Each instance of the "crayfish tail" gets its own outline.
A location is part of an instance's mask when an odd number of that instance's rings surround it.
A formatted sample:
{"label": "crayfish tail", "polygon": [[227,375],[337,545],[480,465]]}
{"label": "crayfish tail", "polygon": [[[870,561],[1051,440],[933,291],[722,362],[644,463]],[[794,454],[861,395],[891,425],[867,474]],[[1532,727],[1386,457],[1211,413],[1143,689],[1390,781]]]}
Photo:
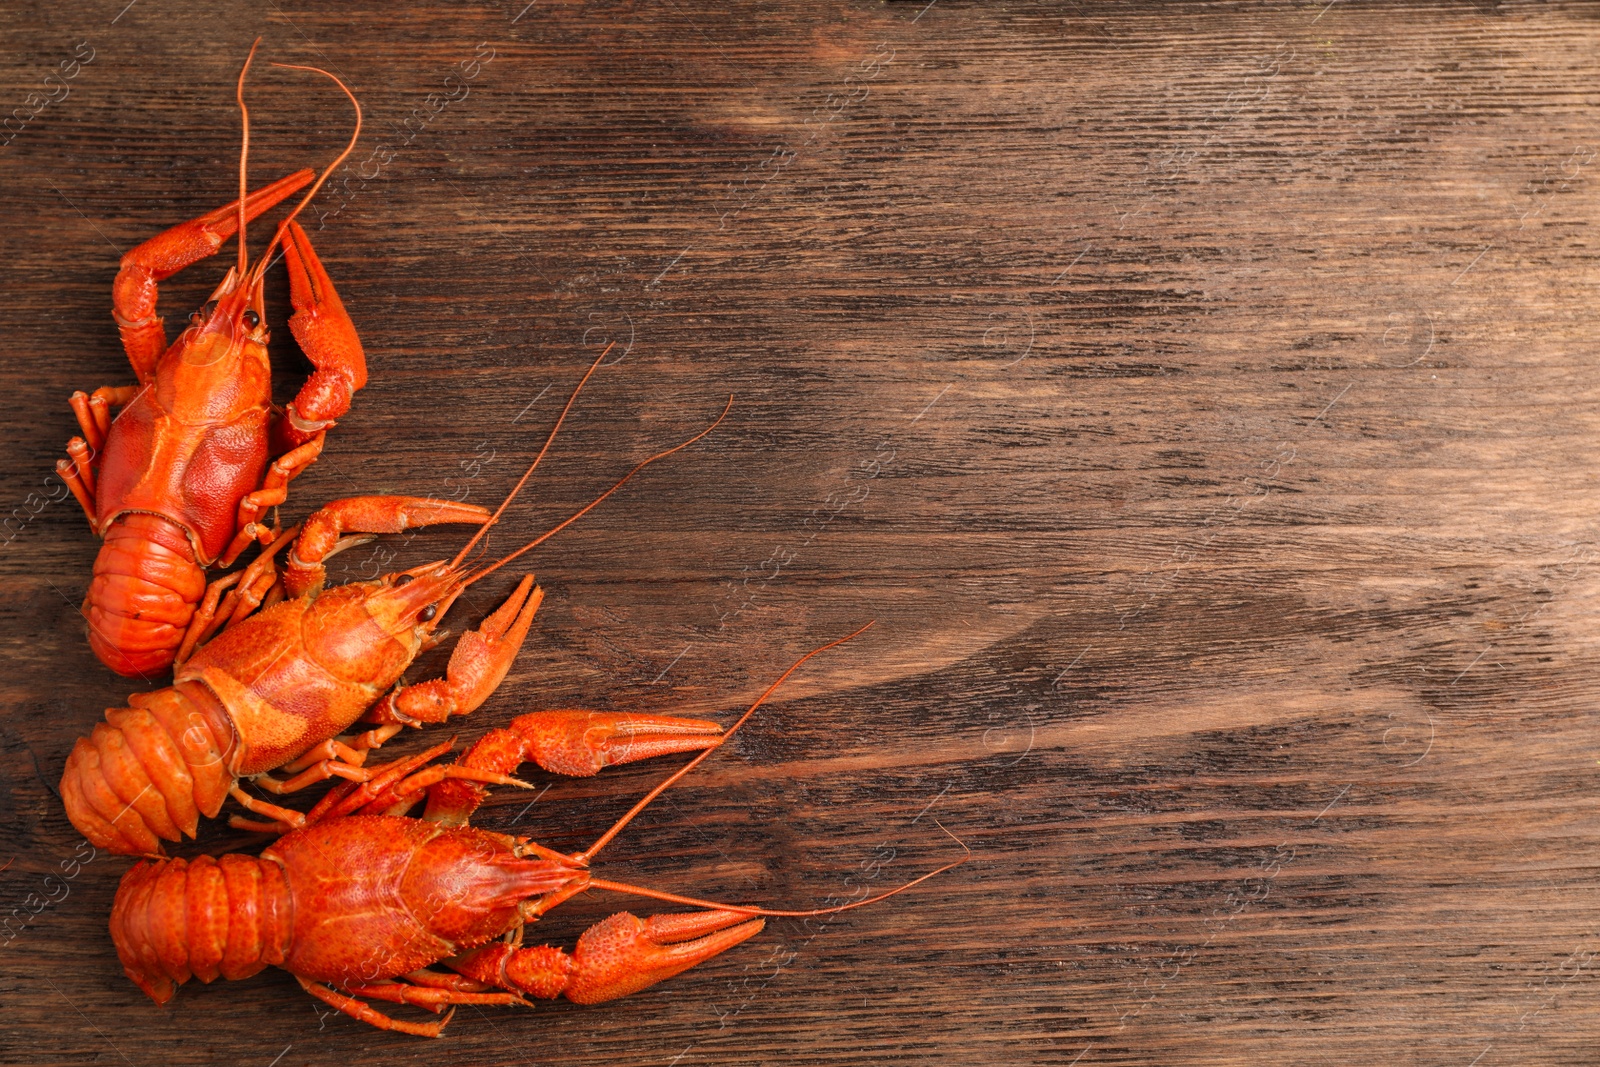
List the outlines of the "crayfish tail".
{"label": "crayfish tail", "polygon": [[202,686],[188,681],[176,686],[130,697],[132,707],[107,710],[105,722],[96,725],[90,735],[79,739],[68,759],[59,787],[70,821],[95,846],[119,854],[137,855],[161,852],[161,842],[195,836],[199,815],[216,816],[233,781],[226,762],[234,740],[220,703]]}
{"label": "crayfish tail", "polygon": [[292,910],[284,868],[269,860],[229,853],[219,859],[141,861],[122,878],[111,910],[110,933],[126,975],[159,1005],[171,999],[178,986],[193,976],[207,983],[219,977],[238,980],[284,960],[291,936]]}
{"label": "crayfish tail", "polygon": [[102,662],[121,675],[147,677],[168,671],[206,586],[204,570],[198,564],[186,530],[163,516],[136,513],[120,516],[107,532],[94,564],[93,577],[83,606],[91,648]]}

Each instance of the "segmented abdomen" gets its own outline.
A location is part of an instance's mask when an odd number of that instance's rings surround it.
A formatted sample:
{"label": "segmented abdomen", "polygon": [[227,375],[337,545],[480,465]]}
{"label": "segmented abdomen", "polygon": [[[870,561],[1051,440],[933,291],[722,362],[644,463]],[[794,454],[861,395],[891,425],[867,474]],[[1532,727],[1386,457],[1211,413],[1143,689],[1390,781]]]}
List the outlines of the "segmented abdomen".
{"label": "segmented abdomen", "polygon": [[106,710],[106,721],[96,725],[88,737],[80,737],[68,758],[59,788],[71,823],[96,846],[120,854],[135,855],[161,851],[160,839],[174,841],[195,835],[199,814],[215,817],[235,780],[229,766],[236,741],[225,709],[207,687],[195,682],[181,682],[174,686],[128,697],[131,707]]}
{"label": "segmented abdomen", "polygon": [[84,604],[90,643],[99,660],[121,675],[147,677],[167,671],[206,588],[205,572],[196,562],[187,531],[167,518],[145,513],[124,513],[110,526],[94,565],[93,577]]}
{"label": "segmented abdomen", "polygon": [[217,859],[142,861],[123,877],[113,904],[109,929],[126,975],[158,1003],[165,1003],[191,975],[204,981],[245,978],[285,959],[292,931],[292,902],[282,866],[270,860],[230,853]]}

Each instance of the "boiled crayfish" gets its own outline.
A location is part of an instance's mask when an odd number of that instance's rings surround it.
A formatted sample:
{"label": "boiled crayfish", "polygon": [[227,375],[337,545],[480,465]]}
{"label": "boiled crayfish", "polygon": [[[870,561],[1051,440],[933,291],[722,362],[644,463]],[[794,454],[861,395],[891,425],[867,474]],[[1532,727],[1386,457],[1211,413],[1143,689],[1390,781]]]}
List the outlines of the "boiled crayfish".
{"label": "boiled crayfish", "polygon": [[[726,741],[794,669],[838,640],[797,660],[726,732],[708,720],[576,710],[527,714],[481,738],[455,765],[475,772],[441,781],[445,768],[417,769],[433,752],[394,763],[364,784],[340,783],[299,826],[261,827],[290,831],[261,855],[141,862],[125,875],[115,899],[109,928],[126,975],[158,1003],[168,1002],[183,981],[245,978],[272,964],[290,971],[308,993],[360,1021],[412,1034],[437,1037],[450,1017],[428,1025],[395,1020],[362,999],[421,1005],[436,1011],[459,1004],[526,1005],[525,995],[591,1004],[636,992],[719,954],[760,932],[764,916],[820,915],[876,902],[956,865],[948,865],[877,897],[832,908],[790,911],[714,903],[594,877],[589,863],[644,807]],[[516,837],[464,825],[484,794],[472,780],[487,780],[529,759],[558,774],[591,775],[606,766],[696,748],[701,754],[646,795],[588,849],[569,856]],[[586,930],[571,954],[552,946],[522,947],[523,927],[588,888],[610,890],[706,909],[693,913],[640,918],[623,911]],[[421,820],[404,816],[427,787],[428,806]]]}
{"label": "boiled crayfish", "polygon": [[[285,498],[288,483],[318,457],[325,430],[347,411],[353,393],[366,382],[365,358],[357,332],[303,229],[293,219],[355,145],[361,127],[360,104],[339,79],[316,68],[294,67],[327,75],[356,104],[356,127],[350,143],[280,226],[255,265],[248,264],[245,225],[312,181],[313,172],[305,169],[246,196],[245,173],[249,129],[246,111],[238,201],[155,236],[123,256],[113,290],[113,314],[138,384],[75,392],[69,401],[83,433],[70,441],[57,471],[80,502],[94,531],[104,539],[83,608],[91,645],[100,660],[120,674],[148,676],[164,672],[196,626],[195,609],[206,589],[205,568],[230,564],[254,541],[269,542],[275,532],[259,520]],[[280,244],[290,274],[291,330],[316,370],[281,415],[273,410],[263,291],[265,267]],[[170,347],[156,306],[158,282],[213,254],[237,232],[239,260]],[[243,87],[248,58],[238,85],[239,106],[244,112]]]}
{"label": "boiled crayfish", "polygon": [[[684,443],[645,459],[594,501],[544,535],[494,563],[472,571],[462,562],[538,467],[579,392],[607,354],[602,351],[574,390],[539,454],[493,515],[477,505],[406,497],[358,497],[332,503],[278,538],[246,568],[212,582],[198,611],[189,643],[226,626],[190,656],[187,643],[172,686],[134,695],[74,745],[61,780],[60,792],[72,824],[96,846],[121,854],[160,853],[160,841],[195,835],[199,814],[214,817],[229,794],[249,811],[294,825],[303,816],[243,792],[241,777],[279,795],[334,776],[361,782],[373,776],[365,757],[405,726],[443,721],[476,709],[500,684],[521,646],[544,594],[527,575],[502,607],[457,642],[443,678],[401,686],[401,675],[418,654],[444,638],[434,631],[456,598],[470,586],[580,518],[648,464],[688,446],[712,431],[727,413]],[[481,526],[455,557],[368,581],[323,589],[325,559],[368,536],[341,537],[344,532],[390,533],[440,521]],[[374,728],[346,741],[337,736],[364,717]],[[275,557],[295,539],[279,574]],[[281,767],[291,776],[285,779],[267,773]]]}

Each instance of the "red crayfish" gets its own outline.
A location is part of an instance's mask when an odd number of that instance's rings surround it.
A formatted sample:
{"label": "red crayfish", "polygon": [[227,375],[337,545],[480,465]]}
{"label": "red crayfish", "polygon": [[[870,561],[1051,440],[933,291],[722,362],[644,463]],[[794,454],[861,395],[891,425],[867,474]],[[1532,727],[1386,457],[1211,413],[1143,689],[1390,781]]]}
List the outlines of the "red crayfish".
{"label": "red crayfish", "polygon": [[[285,498],[287,484],[320,454],[324,431],[348,410],[352,394],[366,382],[365,358],[357,333],[304,230],[293,220],[353,148],[361,130],[360,104],[339,79],[317,68],[273,64],[327,75],[356,105],[356,127],[349,144],[282,223],[253,267],[247,260],[245,225],[312,181],[313,172],[305,169],[246,196],[245,173],[250,131],[242,93],[248,57],[236,91],[244,121],[239,200],[160,234],[124,255],[113,288],[113,314],[138,384],[75,392],[70,401],[83,435],[72,439],[57,471],[83,507],[95,532],[104,539],[83,608],[91,645],[102,662],[124,676],[164,672],[196,626],[195,611],[206,588],[206,567],[231,564],[253,541],[269,542],[275,532],[258,521]],[[291,330],[316,370],[280,415],[273,409],[263,290],[265,268],[280,244],[290,274]],[[239,259],[170,347],[156,306],[158,283],[215,252],[237,232]]]}
{"label": "red crayfish", "polygon": [[[517,654],[543,596],[530,574],[479,628],[460,637],[443,677],[413,685],[397,684],[414,657],[445,638],[434,630],[462,591],[582,517],[646,466],[703,438],[725,418],[733,398],[715,422],[685,442],[645,459],[588,505],[540,537],[492,564],[470,571],[462,562],[535,471],[580,392],[607,353],[602,351],[574,390],[537,456],[493,515],[477,505],[406,497],[358,497],[334,502],[277,538],[249,567],[211,582],[181,654],[173,686],[130,696],[126,708],[113,709],[70,753],[59,788],[70,820],[94,845],[121,854],[159,853],[160,841],[195,835],[199,814],[214,817],[229,794],[251,812],[293,825],[304,816],[249,795],[238,786],[241,777],[280,795],[335,776],[355,781],[371,779],[365,756],[404,727],[436,722],[477,709],[499,685]],[[430,563],[368,581],[323,589],[325,559],[371,536],[340,537],[346,530],[368,535],[439,522],[480,524],[480,528],[452,560]],[[337,736],[363,718],[376,727],[348,740]],[[275,556],[298,535],[279,574]],[[190,655],[189,647],[226,624],[226,628]],[[268,774],[283,767],[289,778]]]}
{"label": "red crayfish", "polygon": [[[306,991],[342,1012],[384,1029],[437,1037],[451,1016],[425,1025],[392,1019],[362,999],[443,1008],[461,1004],[527,1004],[526,996],[596,1003],[635,992],[698,964],[761,932],[764,916],[817,916],[874,903],[964,862],[959,860],[879,896],[830,908],[788,911],[711,902],[594,877],[589,863],[642,809],[722,745],[796,668],[847,636],[798,659],[726,732],[708,720],[574,710],[531,713],[483,736],[455,764],[486,780],[531,759],[554,773],[591,776],[606,766],[673,752],[705,750],[651,791],[585,851],[567,856],[528,840],[464,825],[483,797],[483,788],[463,778],[441,782],[446,767],[417,768],[448,745],[390,765],[365,784],[340,783],[301,824],[257,827],[289,832],[259,856],[142,861],[124,876],[113,905],[110,930],[126,975],[158,1003],[166,1003],[187,979],[244,978],[274,964],[291,972]],[[554,946],[522,947],[523,926],[588,888],[608,890],[706,909],[694,913],[645,917],[618,912],[584,932],[572,954]],[[427,787],[428,804],[423,819],[404,817]]]}

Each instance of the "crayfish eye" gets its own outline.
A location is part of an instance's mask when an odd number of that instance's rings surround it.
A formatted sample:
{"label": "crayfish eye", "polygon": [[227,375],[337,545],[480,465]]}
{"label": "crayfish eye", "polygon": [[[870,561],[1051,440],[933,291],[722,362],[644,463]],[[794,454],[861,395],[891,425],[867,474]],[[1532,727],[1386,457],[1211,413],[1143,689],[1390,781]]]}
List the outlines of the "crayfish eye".
{"label": "crayfish eye", "polygon": [[432,621],[437,615],[437,604],[429,604],[419,614],[420,619],[425,622]]}
{"label": "crayfish eye", "polygon": [[395,588],[406,585],[415,580],[415,575],[403,574],[396,578],[393,584]]}
{"label": "crayfish eye", "polygon": [[260,325],[260,318],[254,310],[251,309],[244,312],[242,318],[244,323],[248,329],[254,330]]}

